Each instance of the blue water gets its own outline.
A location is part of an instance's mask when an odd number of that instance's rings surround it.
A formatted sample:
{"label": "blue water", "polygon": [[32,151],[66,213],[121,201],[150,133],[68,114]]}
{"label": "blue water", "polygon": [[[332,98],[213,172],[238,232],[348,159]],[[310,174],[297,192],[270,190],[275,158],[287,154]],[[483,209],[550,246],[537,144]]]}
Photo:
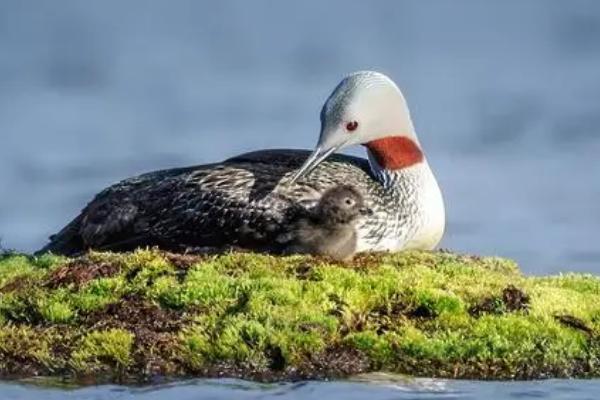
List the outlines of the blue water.
{"label": "blue water", "polygon": [[[320,104],[343,75],[358,69],[377,69],[390,75],[405,92],[421,142],[443,189],[449,222],[442,246],[460,251],[516,258],[527,273],[553,273],[566,270],[600,272],[600,79],[600,1],[549,1],[301,1],[136,1],[106,0],[93,2],[6,0],[0,2],[0,238],[4,247],[33,251],[75,214],[100,189],[127,176],[162,168],[210,162],[250,150],[271,147],[311,148],[317,140]],[[133,388],[106,386],[67,391],[0,383],[0,399],[15,398],[203,398],[250,397],[304,398],[336,394],[346,398],[431,398],[596,397],[599,381],[555,381],[539,383],[500,383],[417,381],[406,386],[340,382],[266,386],[233,381],[196,381],[167,387]],[[361,155],[360,147],[349,152]]]}
{"label": "blue water", "polygon": [[277,399],[281,400],[304,399],[334,399],[355,400],[367,398],[371,400],[434,399],[455,399],[459,400],[482,399],[582,399],[597,400],[600,389],[599,381],[559,380],[524,382],[499,382],[451,381],[424,379],[372,379],[368,377],[362,381],[303,382],[293,383],[263,384],[228,379],[214,380],[196,380],[146,387],[128,387],[112,385],[89,387],[73,389],[55,389],[23,384],[0,384],[0,392],[3,400],[26,400],[33,399],[56,400],[74,400],[135,399],[154,400],[175,399],[179,400],[214,399]]}

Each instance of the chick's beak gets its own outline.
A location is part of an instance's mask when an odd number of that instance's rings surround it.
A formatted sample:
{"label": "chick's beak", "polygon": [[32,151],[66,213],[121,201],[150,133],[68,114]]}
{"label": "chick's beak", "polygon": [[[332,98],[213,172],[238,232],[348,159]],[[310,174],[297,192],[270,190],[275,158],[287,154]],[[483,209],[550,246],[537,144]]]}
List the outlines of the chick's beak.
{"label": "chick's beak", "polygon": [[367,207],[362,207],[359,209],[359,213],[362,215],[367,216],[371,216],[373,214],[373,210]]}

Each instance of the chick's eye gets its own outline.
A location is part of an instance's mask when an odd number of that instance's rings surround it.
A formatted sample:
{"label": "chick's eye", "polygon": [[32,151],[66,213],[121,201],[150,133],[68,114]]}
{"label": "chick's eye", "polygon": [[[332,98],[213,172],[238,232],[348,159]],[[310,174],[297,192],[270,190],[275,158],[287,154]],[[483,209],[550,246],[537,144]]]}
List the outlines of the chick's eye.
{"label": "chick's eye", "polygon": [[346,205],[351,206],[355,203],[354,202],[352,199],[348,198],[346,198],[345,203]]}
{"label": "chick's eye", "polygon": [[350,132],[355,131],[358,127],[358,122],[356,121],[351,121],[346,124],[346,130]]}

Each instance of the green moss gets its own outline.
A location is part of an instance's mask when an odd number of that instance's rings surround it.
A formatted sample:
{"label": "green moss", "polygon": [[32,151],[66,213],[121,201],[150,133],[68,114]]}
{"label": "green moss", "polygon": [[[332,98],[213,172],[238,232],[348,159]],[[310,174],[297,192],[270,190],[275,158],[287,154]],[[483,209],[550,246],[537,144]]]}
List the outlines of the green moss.
{"label": "green moss", "polygon": [[114,368],[118,371],[124,371],[132,362],[132,354],[133,334],[125,330],[119,329],[113,329],[105,331],[92,331],[84,336],[76,349],[71,355],[70,364],[76,372],[88,374],[103,369],[108,365]]}
{"label": "green moss", "polygon": [[282,257],[245,253],[200,257],[167,254],[153,249],[121,254],[92,252],[80,259],[71,260],[50,255],[35,257],[13,254],[0,256],[0,375],[62,374],[87,375],[106,374],[109,378],[144,377],[155,374],[240,376],[267,379],[337,376],[357,372],[381,370],[427,376],[497,379],[600,376],[600,278],[592,275],[572,274],[547,277],[524,277],[512,261],[496,258],[484,258],[437,252],[412,252],[358,256],[350,265],[304,256]]}
{"label": "green moss", "polygon": [[38,298],[36,306],[41,318],[49,323],[57,324],[69,322],[75,315],[74,311],[67,293],[60,291],[56,291],[58,292]]}
{"label": "green moss", "polygon": [[113,302],[116,302],[120,297],[126,293],[127,289],[126,279],[122,276],[111,278],[102,278],[96,279],[90,282],[84,287],[77,291],[71,292],[68,300],[77,311],[81,313],[88,313],[100,309]]}
{"label": "green moss", "polygon": [[[35,329],[25,326],[19,326],[5,325],[0,328],[0,366],[10,372],[21,367],[25,368],[33,366],[48,366],[52,364],[51,346],[46,335],[41,335]],[[18,361],[22,366],[16,365]]]}
{"label": "green moss", "polygon": [[170,306],[179,308],[192,306],[206,308],[215,308],[222,310],[235,301],[235,293],[234,278],[225,275],[218,272],[211,263],[209,263],[190,270],[182,284],[176,284],[173,276],[165,277],[159,281],[160,285],[158,296],[159,300]]}
{"label": "green moss", "polygon": [[180,346],[179,353],[180,357],[186,368],[192,371],[199,371],[207,365],[212,353],[211,350],[212,347],[211,340],[203,326],[196,324],[198,325],[188,327],[181,332],[179,339]]}

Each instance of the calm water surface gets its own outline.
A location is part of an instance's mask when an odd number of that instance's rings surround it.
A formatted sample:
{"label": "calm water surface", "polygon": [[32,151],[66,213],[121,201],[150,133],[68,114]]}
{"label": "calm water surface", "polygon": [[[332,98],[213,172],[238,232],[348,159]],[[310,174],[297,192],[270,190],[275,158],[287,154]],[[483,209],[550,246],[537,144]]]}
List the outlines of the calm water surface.
{"label": "calm water surface", "polygon": [[[600,272],[600,77],[600,1],[375,1],[371,2],[173,1],[103,1],[99,2],[7,0],[0,3],[0,236],[3,246],[28,251],[41,247],[47,236],[62,227],[100,189],[123,178],[151,170],[216,161],[244,151],[270,147],[311,148],[317,140],[319,107],[338,80],[349,71],[375,68],[391,75],[405,91],[420,139],[444,192],[449,226],[442,245],[455,250],[516,258],[527,273],[553,273],[565,270]],[[426,398],[598,398],[599,381],[556,381],[521,383],[420,381],[390,384],[340,382],[264,385],[225,380],[192,382],[148,388],[105,386],[65,391],[8,383],[0,384],[0,399],[217,398],[304,398],[323,397],[387,399]],[[364,155],[359,147],[349,152]]]}
{"label": "calm water surface", "polygon": [[492,399],[496,400],[511,399],[582,399],[596,400],[600,391],[600,381],[560,380],[502,383],[494,382],[453,381],[422,379],[410,380],[375,377],[372,382],[362,382],[348,381],[284,383],[278,384],[261,384],[228,379],[214,380],[195,380],[149,387],[100,386],[66,390],[45,388],[20,384],[0,384],[0,392],[3,400],[20,400],[39,399],[50,400],[69,399],[88,400],[121,399],[167,400],[172,399],[182,400],[235,399],[278,399],[282,400],[303,399],[336,399],[355,400],[367,398],[371,400],[436,399]]}

